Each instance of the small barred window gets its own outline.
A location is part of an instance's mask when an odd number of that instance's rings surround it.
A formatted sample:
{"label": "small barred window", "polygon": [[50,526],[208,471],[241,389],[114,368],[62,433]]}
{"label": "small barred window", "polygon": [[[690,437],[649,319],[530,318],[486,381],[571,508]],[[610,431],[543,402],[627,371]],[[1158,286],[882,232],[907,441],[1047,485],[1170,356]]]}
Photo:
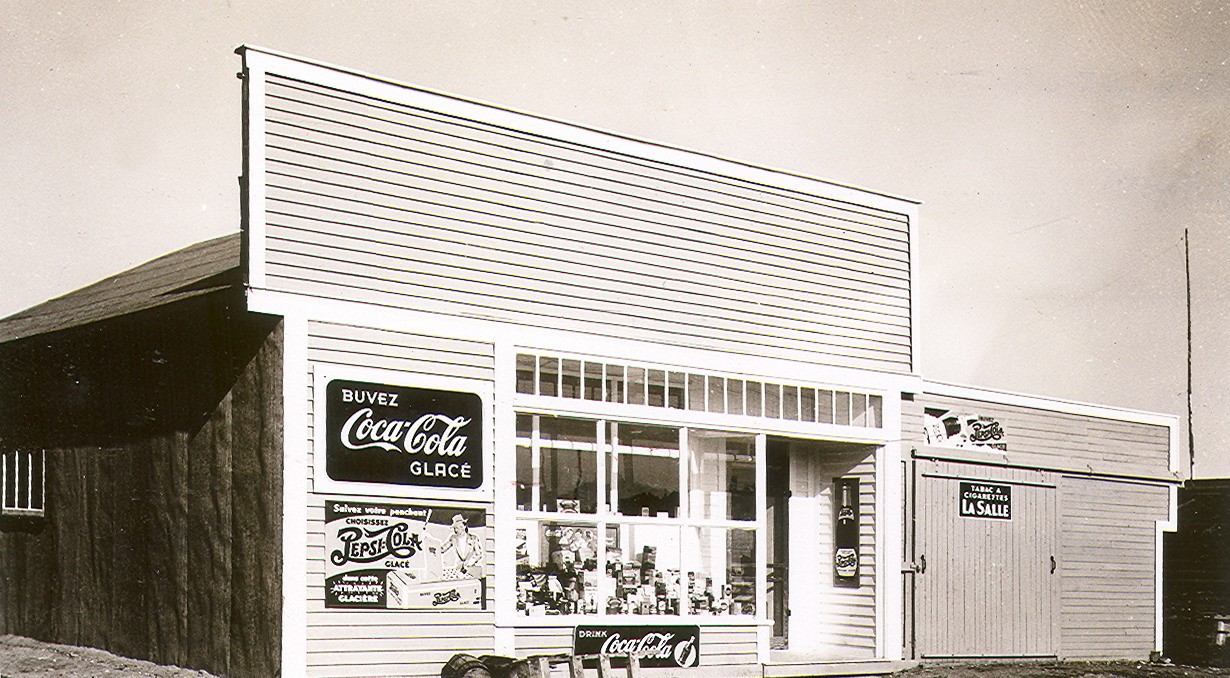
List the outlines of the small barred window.
{"label": "small barred window", "polygon": [[42,516],[45,510],[45,453],[41,450],[11,450],[3,453],[0,459],[0,514],[20,516]]}

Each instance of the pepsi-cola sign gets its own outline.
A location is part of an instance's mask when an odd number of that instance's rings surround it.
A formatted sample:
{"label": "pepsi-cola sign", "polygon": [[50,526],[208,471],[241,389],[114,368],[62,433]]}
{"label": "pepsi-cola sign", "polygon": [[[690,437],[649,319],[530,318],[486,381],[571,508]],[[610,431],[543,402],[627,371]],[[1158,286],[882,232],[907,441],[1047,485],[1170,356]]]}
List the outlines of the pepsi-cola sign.
{"label": "pepsi-cola sign", "polygon": [[327,382],[325,398],[326,473],[331,480],[444,488],[475,489],[483,485],[482,400],[476,393],[401,386],[350,380],[335,379]]}

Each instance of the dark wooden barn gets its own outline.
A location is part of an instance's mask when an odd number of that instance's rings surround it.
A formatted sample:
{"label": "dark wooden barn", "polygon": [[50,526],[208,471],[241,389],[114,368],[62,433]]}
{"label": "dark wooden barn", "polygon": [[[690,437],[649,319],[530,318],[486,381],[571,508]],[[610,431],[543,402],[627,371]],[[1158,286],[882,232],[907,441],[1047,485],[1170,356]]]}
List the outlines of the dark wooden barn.
{"label": "dark wooden barn", "polygon": [[281,329],[278,319],[244,311],[238,234],[195,245],[0,321],[0,448],[3,452],[4,505],[0,523],[0,632],[106,649],[122,655],[235,676],[272,676],[280,673],[282,465]]}
{"label": "dark wooden barn", "polygon": [[1230,479],[1188,480],[1179,491],[1177,532],[1165,534],[1164,593],[1165,653],[1175,661],[1190,664],[1230,666],[1230,525]]}

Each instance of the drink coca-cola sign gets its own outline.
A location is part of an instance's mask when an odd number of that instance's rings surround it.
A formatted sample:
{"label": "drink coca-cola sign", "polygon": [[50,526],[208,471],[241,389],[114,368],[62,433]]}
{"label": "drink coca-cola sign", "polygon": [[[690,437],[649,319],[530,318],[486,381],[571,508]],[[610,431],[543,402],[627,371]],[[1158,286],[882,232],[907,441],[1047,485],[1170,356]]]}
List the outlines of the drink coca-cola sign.
{"label": "drink coca-cola sign", "polygon": [[333,378],[325,388],[325,432],[326,471],[330,480],[448,488],[476,489],[483,485],[482,400],[476,393],[401,386]]}
{"label": "drink coca-cola sign", "polygon": [[694,667],[699,665],[700,653],[699,628],[695,626],[655,625],[651,626],[579,626],[574,631],[574,653],[582,655],[595,654],[610,655],[613,667],[627,666],[627,657],[632,654],[637,655],[642,667]]}

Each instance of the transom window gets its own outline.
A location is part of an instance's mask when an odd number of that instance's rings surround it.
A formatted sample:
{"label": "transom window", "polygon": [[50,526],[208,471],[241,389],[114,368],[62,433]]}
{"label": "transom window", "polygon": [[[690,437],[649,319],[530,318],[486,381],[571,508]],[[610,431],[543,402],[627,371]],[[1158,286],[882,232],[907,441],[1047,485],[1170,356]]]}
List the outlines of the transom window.
{"label": "transom window", "polygon": [[40,516],[45,512],[45,453],[41,450],[9,450],[0,455],[0,515],[17,515]]}
{"label": "transom window", "polygon": [[521,394],[736,415],[871,428],[882,428],[882,396],[806,385],[754,380],[712,374],[521,353],[517,357],[517,392]]}
{"label": "transom window", "polygon": [[631,422],[519,413],[516,418],[517,612],[525,616],[594,615],[752,616],[756,614],[757,464],[755,436]]}

